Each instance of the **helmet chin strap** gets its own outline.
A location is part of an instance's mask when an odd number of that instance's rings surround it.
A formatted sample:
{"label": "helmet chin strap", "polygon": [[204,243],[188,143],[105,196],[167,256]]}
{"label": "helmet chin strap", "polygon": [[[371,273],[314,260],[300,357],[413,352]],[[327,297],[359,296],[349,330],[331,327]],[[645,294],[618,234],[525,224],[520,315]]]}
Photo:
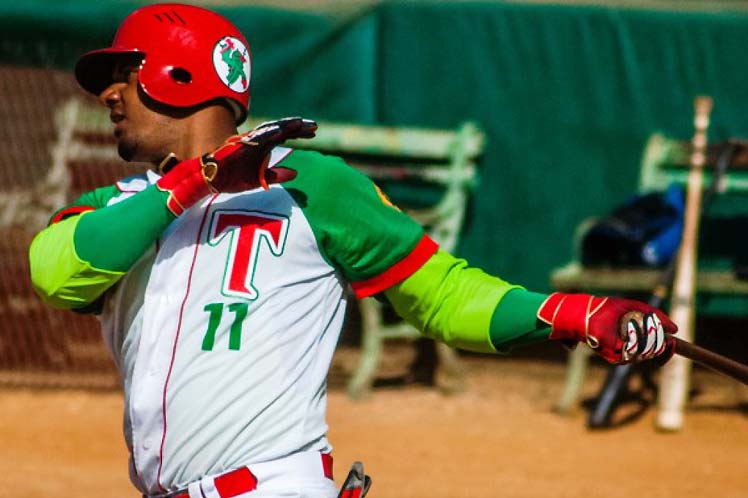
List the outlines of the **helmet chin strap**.
{"label": "helmet chin strap", "polygon": [[239,125],[246,119],[248,113],[246,108],[242,108],[242,107],[239,103],[232,99],[224,98],[223,101],[228,104],[233,114],[235,122]]}

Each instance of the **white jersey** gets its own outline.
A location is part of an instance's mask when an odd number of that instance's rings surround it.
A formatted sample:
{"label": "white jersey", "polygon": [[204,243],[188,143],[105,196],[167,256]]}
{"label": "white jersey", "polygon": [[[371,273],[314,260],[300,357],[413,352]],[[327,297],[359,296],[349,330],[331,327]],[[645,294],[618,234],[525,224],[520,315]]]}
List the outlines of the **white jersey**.
{"label": "white jersey", "polygon": [[[203,476],[310,450],[330,452],[325,419],[326,376],[344,319],[348,281],[360,296],[377,293],[413,272],[434,252],[419,226],[393,208],[370,182],[338,160],[313,153],[276,148],[271,161],[299,171],[293,182],[238,194],[219,194],[206,197],[175,220],[152,247],[106,295],[101,316],[104,338],[121,373],[125,397],[124,431],[131,454],[131,478],[144,494],[156,494],[181,489]],[[155,183],[160,176],[151,172],[118,182],[121,194],[109,199],[108,204],[119,202]]]}

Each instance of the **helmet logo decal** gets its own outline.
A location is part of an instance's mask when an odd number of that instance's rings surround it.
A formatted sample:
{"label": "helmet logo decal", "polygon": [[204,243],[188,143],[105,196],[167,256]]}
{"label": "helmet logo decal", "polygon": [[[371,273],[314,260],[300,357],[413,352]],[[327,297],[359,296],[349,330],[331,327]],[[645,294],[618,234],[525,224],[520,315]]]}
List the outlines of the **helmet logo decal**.
{"label": "helmet logo decal", "polygon": [[243,42],[234,37],[227,36],[221,39],[214,48],[213,53],[213,63],[215,71],[223,83],[232,90],[236,92],[242,93],[247,91],[249,87],[250,75],[250,59],[248,51]]}

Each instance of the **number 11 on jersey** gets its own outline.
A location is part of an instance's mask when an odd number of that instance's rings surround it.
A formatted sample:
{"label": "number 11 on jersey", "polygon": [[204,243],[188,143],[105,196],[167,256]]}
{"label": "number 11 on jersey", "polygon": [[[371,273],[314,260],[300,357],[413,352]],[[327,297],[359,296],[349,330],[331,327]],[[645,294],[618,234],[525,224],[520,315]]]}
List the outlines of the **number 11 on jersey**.
{"label": "number 11 on jersey", "polygon": [[224,307],[230,312],[234,312],[234,318],[230,328],[228,350],[239,350],[241,346],[241,337],[243,324],[247,316],[248,307],[248,303],[244,302],[232,303],[227,306],[222,303],[211,303],[205,306],[204,310],[209,313],[209,321],[207,330],[202,343],[202,350],[207,351],[212,351],[215,344],[215,337],[223,315]]}

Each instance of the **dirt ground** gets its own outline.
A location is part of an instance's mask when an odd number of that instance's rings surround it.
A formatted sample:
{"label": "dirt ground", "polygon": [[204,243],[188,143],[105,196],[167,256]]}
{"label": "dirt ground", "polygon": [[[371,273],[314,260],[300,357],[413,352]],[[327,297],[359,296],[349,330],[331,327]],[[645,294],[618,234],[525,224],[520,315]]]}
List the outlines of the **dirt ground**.
{"label": "dirt ground", "polygon": [[[432,388],[416,384],[379,386],[370,398],[356,403],[347,398],[340,382],[331,380],[328,415],[335,458],[336,481],[341,482],[351,461],[361,459],[374,480],[371,498],[598,498],[667,497],[748,498],[748,474],[744,465],[748,454],[748,406],[745,388],[704,371],[697,371],[693,379],[698,391],[690,404],[683,431],[666,435],[654,431],[652,408],[633,423],[611,430],[590,432],[585,428],[586,412],[581,406],[562,417],[551,410],[562,391],[564,366],[561,362],[532,359],[462,356],[468,376],[467,391],[447,397]],[[109,392],[9,389],[0,391],[0,497],[17,498],[135,498],[139,496],[129,484],[126,468],[127,453],[121,436],[121,394]],[[334,362],[333,375],[347,372],[355,360],[355,352],[342,347]],[[596,393],[605,369],[595,364],[585,383],[584,395],[589,397]]]}

